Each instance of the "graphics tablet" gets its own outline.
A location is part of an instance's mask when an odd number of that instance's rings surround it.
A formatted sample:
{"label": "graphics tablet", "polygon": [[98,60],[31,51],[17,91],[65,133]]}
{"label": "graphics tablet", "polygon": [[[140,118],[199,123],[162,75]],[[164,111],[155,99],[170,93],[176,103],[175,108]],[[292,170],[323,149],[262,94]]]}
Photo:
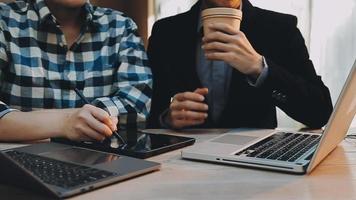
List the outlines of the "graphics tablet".
{"label": "graphics tablet", "polygon": [[172,135],[164,134],[158,134],[146,132],[135,130],[131,130],[127,131],[119,131],[119,134],[124,141],[122,142],[117,138],[113,136],[103,142],[89,141],[91,142],[79,142],[71,141],[67,139],[59,138],[52,138],[51,141],[59,143],[68,144],[76,146],[107,152],[139,158],[146,158],[161,154],[170,151],[185,147],[191,145],[195,143],[195,139],[193,138]]}

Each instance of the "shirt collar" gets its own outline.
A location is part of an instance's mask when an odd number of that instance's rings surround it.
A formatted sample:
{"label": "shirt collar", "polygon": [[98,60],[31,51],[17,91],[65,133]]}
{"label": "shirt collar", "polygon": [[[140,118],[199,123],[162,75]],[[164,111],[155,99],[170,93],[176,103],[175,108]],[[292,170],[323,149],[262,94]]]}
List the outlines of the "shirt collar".
{"label": "shirt collar", "polygon": [[[51,13],[44,0],[35,0],[34,7],[38,13],[40,25],[44,24],[46,22],[50,21],[56,24],[57,24],[57,22],[55,18]],[[88,0],[83,7],[84,10],[86,15],[86,24],[92,27],[93,28],[97,28],[101,25],[100,24],[97,20],[105,13],[100,12],[96,12],[96,11],[92,4]]]}
{"label": "shirt collar", "polygon": [[[202,19],[200,14],[199,16],[197,29],[197,33],[200,34],[201,34],[203,24],[202,26]],[[240,7],[239,9],[243,10],[243,3],[241,0]],[[203,9],[201,4],[201,6],[200,11],[204,10]]]}
{"label": "shirt collar", "polygon": [[[38,12],[40,24],[41,24],[47,20],[52,16],[49,9],[45,3],[44,0],[35,0],[34,3],[34,7],[37,12]],[[54,19],[53,17],[52,20]]]}

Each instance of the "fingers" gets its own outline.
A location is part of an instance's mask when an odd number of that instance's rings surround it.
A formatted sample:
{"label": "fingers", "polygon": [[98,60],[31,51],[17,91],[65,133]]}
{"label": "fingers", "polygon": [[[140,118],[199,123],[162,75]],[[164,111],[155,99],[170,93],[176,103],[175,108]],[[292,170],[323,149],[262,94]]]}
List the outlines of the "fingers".
{"label": "fingers", "polygon": [[221,23],[214,23],[209,25],[208,24],[208,28],[214,31],[217,31],[225,33],[225,34],[234,35],[239,33],[239,30],[238,30],[227,24]]}
{"label": "fingers", "polygon": [[81,139],[89,140],[84,138],[88,138],[93,139],[99,141],[103,141],[105,138],[105,136],[99,133],[95,130],[87,126],[84,126],[81,131],[82,134]]}
{"label": "fingers", "polygon": [[88,126],[99,134],[104,136],[109,137],[113,134],[111,133],[116,130],[116,124],[114,124],[111,118],[107,112],[101,109],[91,105],[85,105],[81,111],[80,110],[79,118],[80,120],[85,122],[87,126]]}
{"label": "fingers", "polygon": [[228,52],[208,52],[210,53],[206,53],[206,55],[205,55],[208,60],[218,60],[228,62],[232,62],[235,58],[236,60],[236,56],[232,53]]}
{"label": "fingers", "polygon": [[[170,117],[171,124],[173,127],[178,129],[186,127],[199,125],[204,123],[208,116],[207,111],[207,105],[203,104],[206,108],[205,112],[198,112],[190,110],[184,109],[179,110],[179,109],[176,110],[172,109],[170,113]],[[197,109],[196,107],[193,109]]]}
{"label": "fingers", "polygon": [[172,111],[171,113],[171,117],[172,119],[181,120],[205,120],[208,116],[208,114],[206,113],[200,112],[188,111],[184,110],[180,110],[178,111]]}
{"label": "fingers", "polygon": [[68,138],[74,140],[82,140],[86,141],[94,139],[94,140],[103,141],[106,137],[110,137],[113,132],[117,130],[118,118],[113,116],[111,117],[108,113],[101,109],[90,105],[86,105],[79,109],[72,109],[70,114],[65,113],[65,121],[63,131]]}
{"label": "fingers", "polygon": [[223,61],[227,63],[235,69],[239,71],[244,74],[249,75],[256,77],[261,73],[263,67],[262,64],[262,57],[253,47],[244,33],[238,30],[233,30],[229,25],[216,23],[209,26],[210,29],[215,30],[208,34],[203,38],[203,42],[202,49],[204,50],[206,59],[210,60],[214,60]]}
{"label": "fingers", "polygon": [[236,43],[236,36],[234,35],[229,35],[222,32],[215,31],[217,32],[212,32],[205,36],[204,36],[203,40],[203,44],[206,44],[212,42],[218,42],[231,44],[232,43]]}
{"label": "fingers", "polygon": [[187,100],[185,101],[173,101],[170,106],[170,109],[173,110],[185,110],[202,111],[208,111],[208,105],[205,105],[207,104],[191,101],[187,101]]}
{"label": "fingers", "polygon": [[99,121],[95,118],[93,116],[89,116],[86,118],[86,122],[88,126],[97,132],[97,133],[107,137],[109,137],[111,136],[113,131],[110,127],[103,123]]}
{"label": "fingers", "polygon": [[112,119],[108,113],[102,109],[99,108],[91,105],[89,105],[88,104],[83,107],[84,109],[88,109],[90,112],[96,119],[105,124],[112,130],[110,131],[115,131],[117,128],[115,123],[113,123]]}
{"label": "fingers", "polygon": [[233,44],[242,45],[243,41],[247,40],[245,35],[242,31],[233,29],[232,27],[226,24],[216,23],[217,24],[212,24],[208,27],[213,30],[213,31],[203,37],[203,44],[205,44],[213,42],[217,42],[229,44]]}
{"label": "fingers", "polygon": [[176,94],[173,99],[174,99],[170,106],[170,110],[168,119],[173,127],[178,129],[190,126],[193,126],[203,124],[208,116],[207,112],[208,110],[208,105],[204,103],[205,98],[204,96],[208,94],[208,88],[199,88],[192,92],[187,92]]}
{"label": "fingers", "polygon": [[186,92],[175,95],[174,100],[171,104],[170,107],[171,110],[185,110],[200,111],[204,112],[208,111],[208,107],[209,106],[204,103],[200,103],[205,99],[204,95],[208,94],[208,89],[206,88],[200,88],[193,92]]}
{"label": "fingers", "polygon": [[193,101],[200,102],[204,101],[205,97],[202,95],[197,93],[191,92],[186,92],[182,93],[179,93],[174,96],[174,100],[180,101],[184,101],[188,100]]}
{"label": "fingers", "polygon": [[73,133],[68,137],[72,140],[81,141],[85,141],[96,140],[101,141],[105,139],[105,136],[95,130],[90,127],[84,122],[85,123],[76,123],[73,127]]}
{"label": "fingers", "polygon": [[91,105],[86,104],[83,108],[88,109],[94,117],[102,122],[107,123],[105,124],[109,123],[112,123],[110,119],[110,115],[105,111],[104,110]]}
{"label": "fingers", "polygon": [[199,88],[195,90],[194,93],[197,93],[204,96],[208,94],[208,88]]}
{"label": "fingers", "polygon": [[237,45],[233,45],[219,42],[210,42],[212,43],[208,43],[202,46],[202,49],[206,52],[237,52],[239,49]]}

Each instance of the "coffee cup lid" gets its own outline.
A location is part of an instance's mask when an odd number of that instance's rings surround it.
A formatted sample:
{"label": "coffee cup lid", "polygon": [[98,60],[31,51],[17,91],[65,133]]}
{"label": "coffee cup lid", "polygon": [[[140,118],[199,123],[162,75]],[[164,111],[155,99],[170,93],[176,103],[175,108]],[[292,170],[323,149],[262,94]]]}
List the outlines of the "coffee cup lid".
{"label": "coffee cup lid", "polygon": [[242,11],[238,9],[230,8],[210,8],[202,11],[202,17],[204,17],[212,15],[231,15],[235,16],[242,17]]}

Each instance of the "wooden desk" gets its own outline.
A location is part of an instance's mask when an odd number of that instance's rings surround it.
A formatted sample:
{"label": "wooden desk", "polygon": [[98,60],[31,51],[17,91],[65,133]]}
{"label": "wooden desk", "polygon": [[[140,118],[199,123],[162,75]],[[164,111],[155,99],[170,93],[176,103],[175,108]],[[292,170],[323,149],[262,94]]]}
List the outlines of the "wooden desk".
{"label": "wooden desk", "polygon": [[[148,160],[156,161],[162,163],[162,169],[156,172],[123,182],[106,187],[95,191],[71,198],[72,200],[120,199],[141,200],[160,199],[164,200],[193,199],[262,199],[266,200],[285,199],[356,199],[356,143],[344,141],[341,145],[330,154],[316,169],[311,175],[307,176],[283,174],[281,173],[258,170],[206,163],[187,161],[181,159],[179,150],[154,157]],[[39,199],[39,197],[19,189],[10,188],[5,186],[0,186],[0,199]],[[218,131],[222,134],[223,130],[195,131],[191,132],[191,136],[196,137],[200,142],[216,136]],[[8,148],[14,146],[9,144],[0,144],[0,149]]]}

